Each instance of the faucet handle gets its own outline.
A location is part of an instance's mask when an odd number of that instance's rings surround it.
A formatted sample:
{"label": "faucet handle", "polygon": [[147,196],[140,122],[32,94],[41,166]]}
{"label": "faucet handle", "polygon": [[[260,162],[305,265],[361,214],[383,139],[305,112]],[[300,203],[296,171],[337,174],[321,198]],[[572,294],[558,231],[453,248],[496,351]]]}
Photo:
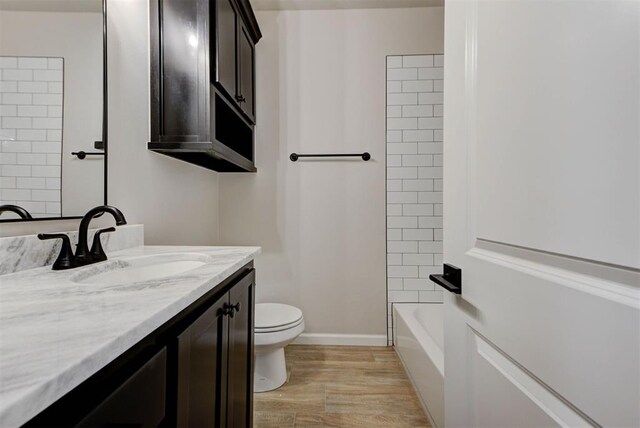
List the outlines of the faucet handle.
{"label": "faucet handle", "polygon": [[62,244],[60,252],[56,260],[53,265],[52,270],[62,270],[74,268],[78,266],[77,262],[74,256],[69,237],[65,234],[61,233],[47,234],[41,234],[43,233],[37,235],[40,240],[62,239]]}
{"label": "faucet handle", "polygon": [[91,258],[94,262],[98,262],[107,260],[107,257],[102,246],[100,237],[104,233],[108,233],[116,231],[115,227],[108,227],[110,228],[101,229],[97,230],[94,235],[93,240],[92,246],[90,250],[90,254]]}

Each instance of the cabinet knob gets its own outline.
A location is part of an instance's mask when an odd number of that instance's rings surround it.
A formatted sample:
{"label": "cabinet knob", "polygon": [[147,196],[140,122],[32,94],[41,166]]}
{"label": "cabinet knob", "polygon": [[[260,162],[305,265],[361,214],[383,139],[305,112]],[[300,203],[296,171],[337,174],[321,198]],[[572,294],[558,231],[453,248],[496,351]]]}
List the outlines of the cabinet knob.
{"label": "cabinet knob", "polygon": [[242,95],[236,95],[235,100],[241,103],[247,102],[246,101],[246,100],[244,96]]}
{"label": "cabinet knob", "polygon": [[223,307],[223,315],[227,315],[232,318],[233,318],[236,312],[240,312],[241,308],[241,306],[240,302],[238,302],[234,305],[230,305],[225,303]]}

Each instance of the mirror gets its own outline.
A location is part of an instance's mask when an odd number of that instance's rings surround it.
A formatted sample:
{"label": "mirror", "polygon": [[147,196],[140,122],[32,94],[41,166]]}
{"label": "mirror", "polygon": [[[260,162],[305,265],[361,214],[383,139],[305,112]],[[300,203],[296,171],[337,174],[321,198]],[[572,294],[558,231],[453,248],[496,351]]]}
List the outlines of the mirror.
{"label": "mirror", "polygon": [[106,10],[103,0],[0,0],[0,222],[71,218],[81,216],[92,207],[106,203],[106,74],[105,70]]}

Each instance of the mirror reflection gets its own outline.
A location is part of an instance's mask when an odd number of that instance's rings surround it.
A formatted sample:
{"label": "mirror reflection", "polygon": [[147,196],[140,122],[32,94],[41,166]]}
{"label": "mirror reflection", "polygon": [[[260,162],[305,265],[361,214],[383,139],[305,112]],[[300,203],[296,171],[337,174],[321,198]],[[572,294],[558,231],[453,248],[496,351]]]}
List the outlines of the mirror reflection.
{"label": "mirror reflection", "polygon": [[103,138],[103,13],[102,0],[0,0],[0,221],[9,221],[80,216],[90,208],[105,203],[105,162]]}

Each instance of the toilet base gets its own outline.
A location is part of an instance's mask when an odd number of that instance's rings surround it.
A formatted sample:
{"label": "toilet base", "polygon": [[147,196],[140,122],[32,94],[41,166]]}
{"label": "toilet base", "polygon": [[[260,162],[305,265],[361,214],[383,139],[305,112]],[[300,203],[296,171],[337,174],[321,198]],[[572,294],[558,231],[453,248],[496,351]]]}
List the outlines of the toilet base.
{"label": "toilet base", "polygon": [[263,353],[256,353],[254,377],[254,392],[267,392],[278,388],[284,384],[287,379],[287,375],[285,359],[284,347]]}

